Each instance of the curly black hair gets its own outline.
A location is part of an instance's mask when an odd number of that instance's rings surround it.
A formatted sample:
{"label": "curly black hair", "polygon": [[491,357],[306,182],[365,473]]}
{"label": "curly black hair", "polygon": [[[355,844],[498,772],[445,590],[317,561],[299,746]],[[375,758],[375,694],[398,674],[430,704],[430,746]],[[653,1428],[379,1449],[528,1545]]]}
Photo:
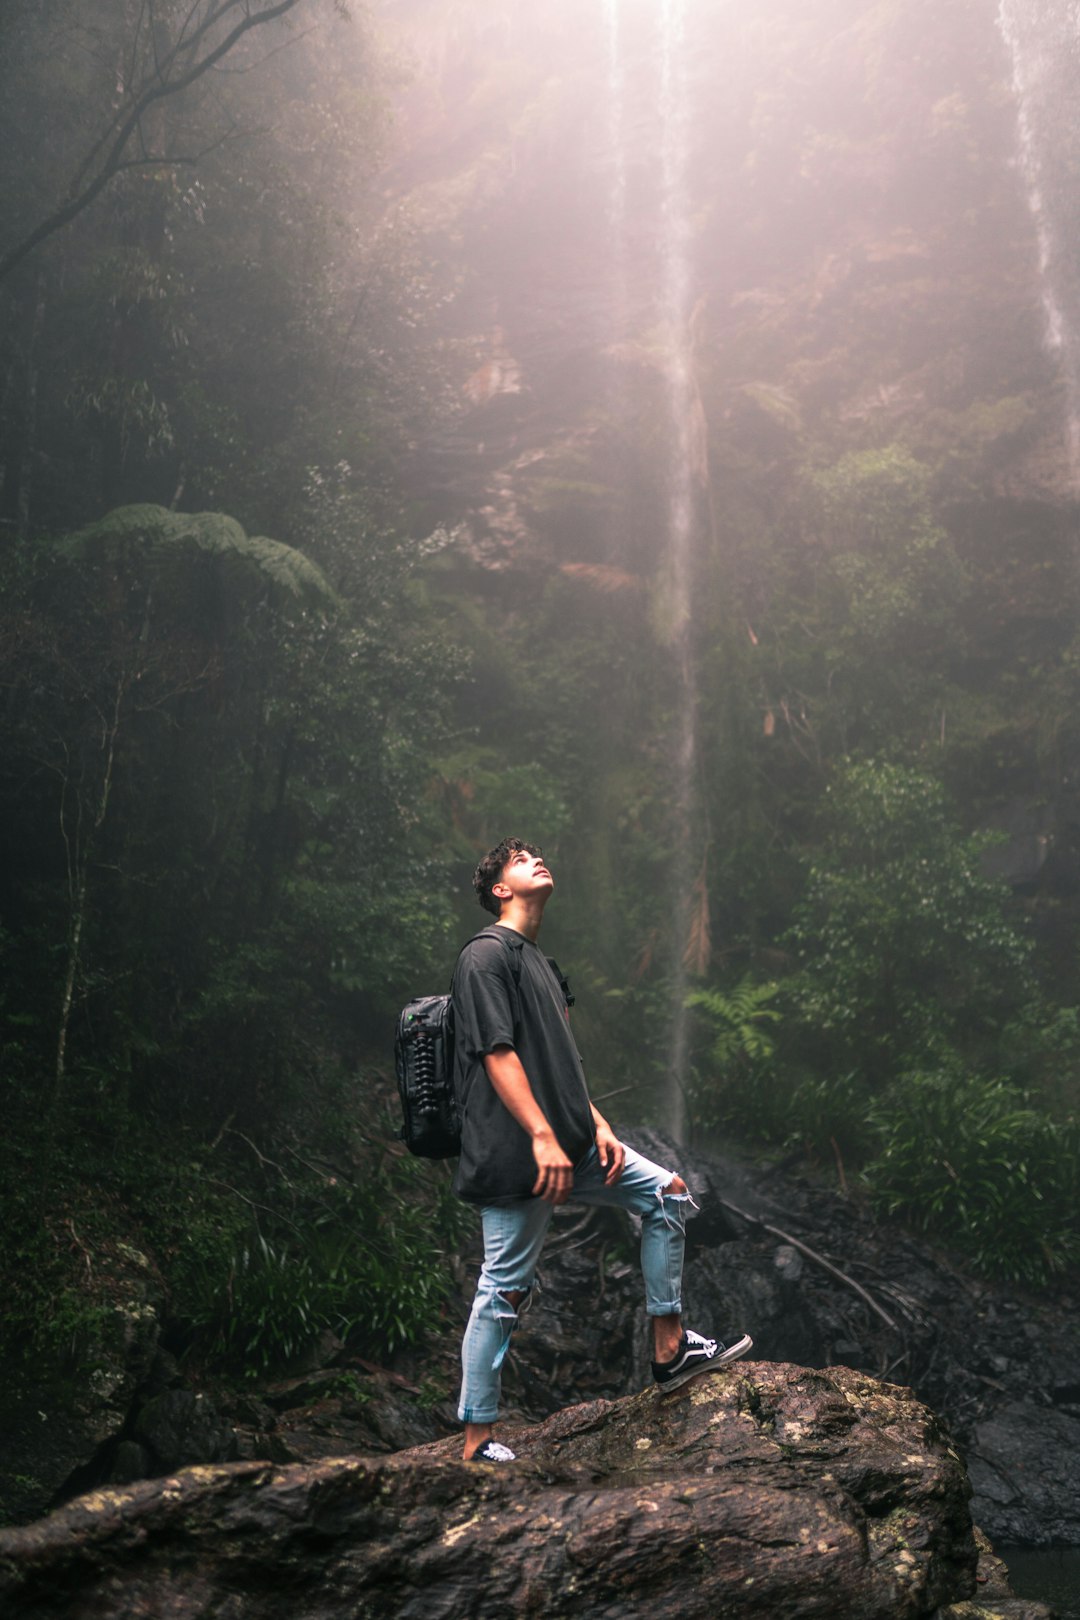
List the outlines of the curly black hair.
{"label": "curly black hair", "polygon": [[508,862],[515,853],[524,851],[532,855],[542,857],[542,848],[515,838],[505,838],[482,858],[474,873],[473,882],[481,906],[496,917],[501,916],[501,906],[492,893],[493,886],[501,881],[504,870]]}

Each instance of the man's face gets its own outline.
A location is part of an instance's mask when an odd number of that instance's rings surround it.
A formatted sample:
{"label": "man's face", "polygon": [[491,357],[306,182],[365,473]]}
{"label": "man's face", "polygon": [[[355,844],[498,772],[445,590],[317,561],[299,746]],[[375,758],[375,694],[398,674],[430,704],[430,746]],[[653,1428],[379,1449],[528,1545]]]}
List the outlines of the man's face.
{"label": "man's face", "polygon": [[546,865],[542,856],[533,854],[526,850],[520,850],[513,853],[503,870],[500,882],[493,886],[493,896],[505,905],[510,899],[529,899],[550,894],[554,886],[552,876]]}

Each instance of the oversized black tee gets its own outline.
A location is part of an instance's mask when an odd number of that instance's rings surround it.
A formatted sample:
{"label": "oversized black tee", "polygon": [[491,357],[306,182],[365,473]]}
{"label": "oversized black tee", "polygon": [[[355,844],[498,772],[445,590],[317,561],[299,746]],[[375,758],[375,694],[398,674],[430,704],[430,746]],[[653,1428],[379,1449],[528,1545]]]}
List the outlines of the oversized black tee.
{"label": "oversized black tee", "polygon": [[459,957],[452,982],[456,1091],[462,1119],[462,1149],[454,1185],[459,1197],[479,1205],[496,1204],[531,1196],[537,1173],[529,1136],[501,1102],[485,1071],[483,1059],[500,1046],[516,1050],[537,1102],[549,1122],[559,1144],[575,1166],[586,1156],[596,1137],[581,1060],[571,1031],[563,985],[538,946],[517,931],[495,924],[467,944]]}

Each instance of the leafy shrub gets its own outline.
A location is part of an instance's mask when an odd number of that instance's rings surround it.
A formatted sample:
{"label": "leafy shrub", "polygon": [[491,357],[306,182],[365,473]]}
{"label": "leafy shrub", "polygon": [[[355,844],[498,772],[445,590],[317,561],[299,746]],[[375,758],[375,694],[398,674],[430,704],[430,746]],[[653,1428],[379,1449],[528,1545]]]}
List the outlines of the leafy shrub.
{"label": "leafy shrub", "polygon": [[830,1159],[836,1153],[848,1165],[860,1165],[876,1142],[871,1122],[866,1088],[857,1073],[853,1071],[839,1076],[805,1076],[793,1086],[787,1101],[785,1143],[793,1146],[801,1144],[819,1159]]}
{"label": "leafy shrub", "polygon": [[825,1158],[837,1151],[859,1163],[874,1141],[868,1120],[867,1094],[854,1071],[841,1076],[806,1074],[794,1067],[785,1069],[776,1063],[777,1031],[784,1015],[772,1005],[781,988],[775,983],[754,984],[748,975],[730,991],[713,989],[691,992],[684,1003],[704,1016],[711,1036],[707,1076],[695,1069],[689,1090],[693,1123],[708,1135],[732,1129],[744,1140],[774,1146],[800,1145]]}
{"label": "leafy shrub", "polygon": [[692,1078],[690,1096],[694,1125],[707,1136],[733,1135],[746,1144],[775,1149],[804,1149],[814,1158],[831,1161],[837,1151],[846,1165],[859,1166],[877,1141],[868,1116],[869,1107],[865,1090],[854,1073],[839,1077],[794,1074],[772,1067],[748,1071],[742,1078],[723,1085],[703,1080],[696,1072]]}
{"label": "leafy shrub", "polygon": [[827,794],[827,836],[789,936],[801,959],[801,970],[784,988],[801,1059],[809,1058],[823,1074],[852,1070],[888,1078],[910,1067],[934,1065],[946,1049],[957,1049],[975,1058],[998,1045],[1004,1025],[1034,996],[1029,944],[1007,916],[1007,890],[981,875],[979,863],[983,842],[963,836],[952,823],[942,786],[924,772],[891,763],[848,763]]}
{"label": "leafy shrub", "polygon": [[302,1198],[288,1206],[280,1199],[240,1243],[223,1243],[216,1253],[201,1253],[180,1280],[178,1311],[190,1334],[192,1352],[252,1373],[289,1362],[329,1330],[383,1352],[420,1340],[435,1318],[450,1286],[449,1256],[465,1214],[452,1195],[446,1173],[408,1159],[390,1157],[355,1184],[329,1179],[306,1186]]}
{"label": "leafy shrub", "polygon": [[1038,1284],[1080,1256],[1078,1149],[1080,1130],[1074,1120],[1062,1125],[1032,1105],[1022,1091],[1002,1080],[961,1073],[956,1065],[907,1074],[870,1113],[881,1148],[865,1173],[878,1208],[925,1230],[938,1233],[969,1256],[987,1274]]}
{"label": "leafy shrub", "polygon": [[[756,1096],[770,1089],[766,1078],[776,1046],[770,1028],[780,1021],[780,1014],[769,1006],[778,988],[773,983],[755,984],[748,975],[729,991],[716,988],[696,990],[687,995],[683,1005],[698,1012],[706,1028],[709,1043],[705,1072],[695,1067],[688,1087],[691,1116],[697,1129],[713,1134],[727,1126],[751,1123],[745,1116],[748,1082],[753,1077],[758,1083],[749,1088]],[[761,1138],[764,1121],[757,1119],[752,1134]],[[769,1140],[768,1128],[763,1139]]]}
{"label": "leafy shrub", "polygon": [[693,991],[685,999],[686,1008],[699,1008],[705,1013],[712,1027],[711,1057],[718,1070],[727,1071],[746,1063],[767,1061],[773,1056],[774,1044],[768,1026],[779,1022],[780,1014],[767,1005],[776,996],[777,987],[774,983],[754,984],[748,976],[730,991],[712,989]]}

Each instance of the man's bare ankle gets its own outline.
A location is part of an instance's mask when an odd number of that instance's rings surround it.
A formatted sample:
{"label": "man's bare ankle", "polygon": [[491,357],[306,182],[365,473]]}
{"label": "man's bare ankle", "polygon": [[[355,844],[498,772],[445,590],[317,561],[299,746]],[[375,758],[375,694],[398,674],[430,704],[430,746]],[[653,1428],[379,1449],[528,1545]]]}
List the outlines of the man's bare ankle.
{"label": "man's bare ankle", "polygon": [[473,1455],[493,1434],[493,1425],[481,1425],[467,1424],[465,1428],[463,1454],[463,1460],[470,1460]]}
{"label": "man's bare ankle", "polygon": [[678,1352],[682,1338],[682,1321],[679,1315],[652,1318],[653,1336],[653,1357],[657,1365],[672,1360]]}

